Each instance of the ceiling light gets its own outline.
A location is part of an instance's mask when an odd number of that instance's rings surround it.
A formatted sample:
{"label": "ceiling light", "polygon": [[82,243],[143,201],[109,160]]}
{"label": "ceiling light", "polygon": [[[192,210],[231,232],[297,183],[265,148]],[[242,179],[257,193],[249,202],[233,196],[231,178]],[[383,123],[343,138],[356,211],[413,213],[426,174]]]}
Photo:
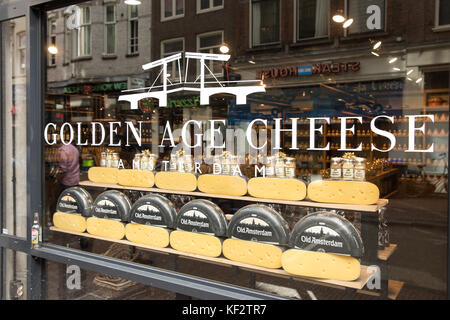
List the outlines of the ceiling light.
{"label": "ceiling light", "polygon": [[401,69],[396,67],[394,67],[393,70],[396,71],[401,71]]}
{"label": "ceiling light", "polygon": [[407,74],[408,76],[412,74],[414,71],[413,69],[412,69],[408,71]]}
{"label": "ceiling light", "polygon": [[376,50],[380,48],[382,44],[381,40],[380,42],[379,40],[373,47],[374,50]]}
{"label": "ceiling light", "polygon": [[140,5],[141,3],[141,1],[137,0],[125,0],[124,3],[128,5]]}
{"label": "ceiling light", "polygon": [[59,54],[58,53],[58,48],[54,45],[50,45],[48,48],[48,52],[53,55]]}
{"label": "ceiling light", "polygon": [[346,20],[343,26],[343,28],[347,28],[351,26],[353,24],[354,20],[355,19],[350,18],[352,19],[348,19],[347,22]]}
{"label": "ceiling light", "polygon": [[230,49],[226,44],[223,44],[220,48],[220,52],[223,54],[225,54],[229,53]]}
{"label": "ceiling light", "polygon": [[332,19],[337,23],[342,23],[346,20],[343,14],[343,10],[337,10],[336,14],[334,15]]}
{"label": "ceiling light", "polygon": [[395,63],[398,59],[397,57],[390,59],[389,62],[391,64]]}
{"label": "ceiling light", "polygon": [[409,77],[407,77],[408,82],[409,81],[413,81],[413,79]]}
{"label": "ceiling light", "polygon": [[420,78],[416,80],[417,85],[418,84],[422,82],[423,78]]}
{"label": "ceiling light", "polygon": [[372,51],[371,54],[378,57],[381,56],[377,53]]}
{"label": "ceiling light", "polygon": [[251,60],[247,62],[250,62],[248,63],[255,65],[257,63]]}

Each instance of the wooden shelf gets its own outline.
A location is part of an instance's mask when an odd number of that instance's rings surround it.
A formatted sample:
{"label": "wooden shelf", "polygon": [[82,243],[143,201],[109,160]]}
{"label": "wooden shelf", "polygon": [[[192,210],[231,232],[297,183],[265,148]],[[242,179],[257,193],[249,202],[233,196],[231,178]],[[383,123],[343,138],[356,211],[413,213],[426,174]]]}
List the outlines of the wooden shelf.
{"label": "wooden shelf", "polygon": [[221,257],[217,258],[208,257],[177,251],[169,247],[167,248],[158,248],[139,244],[124,240],[113,240],[88,234],[89,233],[80,233],[61,230],[55,227],[50,227],[51,231],[82,237],[123,244],[136,247],[137,248],[163,254],[170,254],[177,255],[180,257],[224,266],[237,267],[248,271],[279,277],[322,285],[341,288],[349,288],[358,290],[362,290],[370,279],[371,273],[368,273],[368,266],[361,266],[361,274],[359,280],[348,282],[349,281],[326,280],[296,276],[288,273],[281,269],[270,269],[246,264],[229,260]]}
{"label": "wooden shelf", "polygon": [[388,248],[386,248],[383,250],[379,250],[378,253],[378,257],[380,260],[387,261],[392,255],[396,250],[399,247],[395,244],[391,244]]}
{"label": "wooden shelf", "polygon": [[404,282],[397,281],[393,280],[389,280],[388,283],[388,298],[392,300],[396,300],[398,297],[398,296],[404,285]]}
{"label": "wooden shelf", "polygon": [[247,196],[239,197],[204,193],[200,192],[188,192],[182,191],[166,190],[155,188],[149,188],[129,187],[113,184],[96,183],[89,181],[83,181],[79,183],[80,186],[89,187],[111,189],[132,190],[137,191],[170,194],[183,195],[199,197],[214,198],[234,200],[262,203],[269,203],[296,206],[329,209],[337,209],[351,211],[375,213],[389,204],[389,200],[385,199],[381,199],[374,205],[349,205],[343,204],[321,203],[306,201],[289,201],[270,199],[263,199]]}

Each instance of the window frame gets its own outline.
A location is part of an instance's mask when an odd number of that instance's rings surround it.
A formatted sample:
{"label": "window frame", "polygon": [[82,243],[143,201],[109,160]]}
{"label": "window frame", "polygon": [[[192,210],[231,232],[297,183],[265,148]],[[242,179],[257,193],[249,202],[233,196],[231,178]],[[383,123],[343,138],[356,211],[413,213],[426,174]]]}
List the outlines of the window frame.
{"label": "window frame", "polygon": [[281,44],[282,32],[282,22],[281,24],[282,18],[282,3],[284,3],[280,0],[272,0],[274,1],[278,1],[279,3],[279,40],[275,42],[264,43],[254,44],[253,37],[253,2],[258,0],[249,0],[249,48],[255,48],[267,46],[272,46]]}
{"label": "window frame", "polygon": [[[92,14],[91,7],[87,5],[88,6],[80,6],[80,15],[79,19],[80,25],[72,30],[72,59],[77,59],[84,58],[92,56]],[[81,30],[84,28],[88,28],[90,37],[89,42],[89,53],[81,53],[81,43],[80,39],[82,34]],[[83,22],[84,14],[84,9],[89,9],[89,22]],[[74,37],[74,32],[76,32],[76,37]]]}
{"label": "window frame", "polygon": [[435,22],[434,24],[433,31],[437,32],[442,31],[450,31],[450,24],[440,25],[439,21],[440,11],[440,0],[435,0]]}
{"label": "window frame", "polygon": [[[160,44],[160,57],[161,59],[181,52],[185,52],[185,38],[183,37],[177,37],[179,38],[174,38],[162,40]],[[182,41],[183,45],[183,49],[184,50],[180,51],[165,53],[164,50],[164,45],[168,43],[172,43]],[[171,76],[167,78],[169,79],[177,79],[173,77],[173,76],[177,73],[173,71],[176,69],[176,65],[172,62],[172,67],[170,71],[169,70],[169,65],[167,71]],[[181,65],[181,72],[183,72],[183,65]]]}
{"label": "window frame", "polygon": [[18,76],[24,76],[26,75],[26,71],[27,51],[27,45],[23,46],[21,46],[21,36],[25,36],[25,42],[29,41],[28,40],[26,31],[21,31],[16,34],[17,46],[17,57],[20,63],[22,58],[22,54],[25,61],[25,67],[22,67],[22,64],[20,65],[19,72]]}
{"label": "window frame", "polygon": [[201,9],[201,0],[196,0],[197,4],[197,14],[207,13],[210,12],[217,11],[223,9],[224,9],[224,4],[225,0],[222,0],[222,4],[219,6],[213,6],[214,0],[209,0],[210,5],[209,8],[205,9]]}
{"label": "window frame", "polygon": [[[127,34],[128,38],[127,51],[129,55],[138,55],[139,53],[139,6],[135,6],[137,10],[137,16],[135,17],[131,17],[131,10],[133,6],[128,6],[127,10],[128,18],[127,24],[128,30]],[[132,37],[132,33],[131,35],[132,30],[131,25],[132,23],[136,23],[136,31],[137,33],[136,37]],[[136,51],[132,52],[132,47],[133,47],[131,43],[134,38],[137,42],[133,45],[136,49]]]}
{"label": "window frame", "polygon": [[185,16],[186,8],[186,4],[185,0],[181,0],[183,1],[183,13],[177,15],[176,12],[176,0],[172,0],[172,7],[173,5],[172,11],[172,15],[169,17],[165,17],[165,0],[161,0],[160,5],[161,3],[161,17],[160,21],[162,22],[174,20],[184,18]]}
{"label": "window frame", "polygon": [[[197,34],[196,39],[196,46],[197,52],[200,52],[200,50],[212,50],[215,48],[220,48],[220,47],[224,42],[224,30],[216,30],[218,31],[213,31],[200,34]],[[221,43],[217,46],[213,46],[201,48],[200,45],[200,40],[202,37],[206,37],[210,36],[219,35],[220,34],[221,36]],[[211,61],[208,63],[205,62],[211,70],[212,71],[214,72],[214,64],[218,62]],[[220,76],[223,74],[220,72],[218,73],[214,73],[215,77]],[[206,74],[205,72],[205,77],[212,77],[210,73]],[[197,72],[199,72],[200,71],[199,66],[197,63]]]}
{"label": "window frame", "polygon": [[298,25],[300,21],[299,19],[298,8],[298,2],[302,0],[294,0],[294,22],[293,29],[294,27],[293,34],[293,43],[299,43],[307,41],[313,41],[318,40],[329,39],[330,38],[331,30],[331,0],[328,0],[329,2],[328,21],[327,34],[326,36],[314,37],[305,38],[299,39],[299,27]]}
{"label": "window frame", "polygon": [[[117,53],[117,5],[114,3],[105,3],[103,7],[104,7],[104,20],[103,18],[104,26],[104,41],[103,56],[115,56]],[[114,51],[112,52],[108,52],[108,29],[107,27],[111,25],[115,26],[114,27]],[[108,21],[107,18],[107,13],[108,7],[113,7],[114,9],[114,17],[113,21]]]}
{"label": "window frame", "polygon": [[[57,19],[53,17],[48,19],[48,33],[47,42],[48,46],[51,45],[56,45],[57,33],[55,29],[54,35],[52,32],[52,26],[54,23],[56,29],[57,25]],[[56,54],[52,54],[48,53],[48,61],[47,66],[50,67],[55,67],[56,65]]]}

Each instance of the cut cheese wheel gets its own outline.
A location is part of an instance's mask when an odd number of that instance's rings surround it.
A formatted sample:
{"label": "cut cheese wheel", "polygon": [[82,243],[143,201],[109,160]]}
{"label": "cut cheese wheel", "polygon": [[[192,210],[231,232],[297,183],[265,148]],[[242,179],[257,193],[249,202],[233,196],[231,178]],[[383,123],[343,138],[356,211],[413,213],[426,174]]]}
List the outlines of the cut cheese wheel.
{"label": "cut cheese wheel", "polygon": [[320,212],[308,215],[301,219],[295,226],[291,234],[289,245],[292,248],[310,251],[338,254],[352,256],[356,258],[361,258],[364,253],[363,241],[359,233],[353,224],[340,215],[330,212]]}
{"label": "cut cheese wheel", "polygon": [[234,238],[242,240],[251,241],[263,242],[271,244],[287,245],[289,240],[289,231],[288,224],[280,214],[275,210],[264,205],[257,205],[250,205],[240,209],[233,217],[230,222],[228,227],[227,234],[228,238]]}
{"label": "cut cheese wheel", "polygon": [[53,216],[53,224],[59,229],[67,231],[71,231],[80,233],[84,233],[86,230],[86,218],[80,215],[68,213],[56,212]]}
{"label": "cut cheese wheel", "polygon": [[135,187],[150,188],[154,186],[154,176],[153,172],[148,171],[134,170],[119,170],[118,177],[118,184],[124,186]]}
{"label": "cut cheese wheel", "polygon": [[91,167],[88,172],[88,177],[91,182],[98,183],[117,184],[118,182],[118,178],[119,170],[116,168]]}
{"label": "cut cheese wheel", "polygon": [[93,216],[99,218],[104,218],[113,219],[119,221],[128,222],[130,214],[131,207],[131,203],[127,196],[120,192],[115,190],[107,191],[99,195],[96,199],[94,203]]}
{"label": "cut cheese wheel", "polygon": [[188,173],[168,172],[158,172],[155,177],[155,183],[158,188],[167,190],[182,191],[191,192],[197,190],[197,177],[193,174]]}
{"label": "cut cheese wheel", "polygon": [[130,220],[133,223],[151,226],[157,226],[165,228],[174,228],[177,213],[175,207],[171,201],[164,197],[160,195],[153,194],[149,194],[141,198],[135,202],[131,209]]}
{"label": "cut cheese wheel", "polygon": [[293,275],[316,278],[344,281],[355,281],[360,277],[361,269],[360,261],[352,257],[344,256],[333,254],[307,251],[292,249],[282,253],[282,266],[285,271]]}
{"label": "cut cheese wheel", "polygon": [[214,194],[233,196],[243,196],[247,194],[247,183],[246,179],[237,176],[215,175],[205,174],[207,175],[201,175],[198,179],[198,187],[200,191],[205,193]]}
{"label": "cut cheese wheel", "polygon": [[172,248],[178,251],[200,255],[210,257],[219,257],[222,252],[222,243],[220,239],[214,236],[196,233],[187,232],[183,231],[173,231],[170,235],[170,244]]}
{"label": "cut cheese wheel", "polygon": [[226,258],[230,260],[273,269],[281,268],[282,249],[273,245],[235,239],[226,239],[223,244],[223,253]]}
{"label": "cut cheese wheel", "polygon": [[349,204],[362,205],[371,205],[376,204],[380,196],[379,188],[374,184],[368,182],[346,181],[340,181],[322,180],[313,182],[308,187],[308,196],[312,201],[324,203]]}
{"label": "cut cheese wheel", "polygon": [[181,208],[177,216],[176,229],[186,231],[214,235],[220,237],[226,235],[227,228],[227,224],[225,216],[222,210],[217,205],[210,201],[206,200],[195,200],[188,203]]}
{"label": "cut cheese wheel", "polygon": [[85,189],[78,187],[75,187],[64,190],[59,197],[57,204],[57,211],[59,212],[80,214],[85,217],[89,217],[92,213],[93,204],[93,200],[91,196]]}
{"label": "cut cheese wheel", "polygon": [[305,199],[306,195],[306,187],[305,183],[300,180],[294,179],[268,178],[254,178],[249,181],[248,186],[248,190],[249,194],[253,197],[260,198],[266,198],[270,199],[281,200],[300,201]]}
{"label": "cut cheese wheel", "polygon": [[169,233],[168,229],[131,223],[126,225],[125,232],[126,238],[130,241],[135,243],[142,244],[154,247],[164,248],[169,245]]}
{"label": "cut cheese wheel", "polygon": [[124,238],[125,234],[125,228],[124,224],[118,221],[108,219],[104,219],[93,217],[87,219],[87,232],[93,235],[115,240],[120,240]]}

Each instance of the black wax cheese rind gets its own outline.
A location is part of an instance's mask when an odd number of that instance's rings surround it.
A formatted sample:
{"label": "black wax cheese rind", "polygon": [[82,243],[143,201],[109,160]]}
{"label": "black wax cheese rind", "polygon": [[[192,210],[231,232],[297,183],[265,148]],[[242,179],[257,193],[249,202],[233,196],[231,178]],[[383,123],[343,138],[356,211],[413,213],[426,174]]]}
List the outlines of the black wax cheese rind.
{"label": "black wax cheese rind", "polygon": [[118,191],[112,190],[114,191],[107,191],[99,195],[94,202],[94,206],[92,215],[97,218],[113,219],[118,221],[129,222],[131,207],[131,203],[128,197],[122,193]]}
{"label": "black wax cheese rind", "polygon": [[361,258],[364,253],[363,243],[360,235],[356,228],[350,222],[340,215],[330,212],[319,212],[306,216],[297,223],[292,232],[289,246],[293,248],[309,251],[324,252],[351,256],[357,258]]}
{"label": "black wax cheese rind", "polygon": [[90,194],[85,189],[78,187],[73,187],[65,190],[61,193],[58,199],[57,206],[57,212],[80,214],[85,217],[90,217],[92,214],[93,204],[93,200]]}
{"label": "black wax cheese rind", "polygon": [[206,200],[195,200],[188,203],[181,208],[177,216],[176,224],[176,228],[183,231],[213,235],[220,237],[226,235],[227,225],[225,216],[222,210],[217,205],[210,201]]}
{"label": "black wax cheese rind", "polygon": [[160,195],[152,194],[148,194],[135,202],[131,209],[130,220],[133,223],[145,225],[169,228],[173,229],[177,214],[176,209],[171,201]]}
{"label": "black wax cheese rind", "polygon": [[229,224],[228,229],[228,237],[243,240],[260,242],[272,244],[287,245],[289,240],[289,229],[288,224],[278,212],[268,206],[255,204],[247,206],[241,209],[234,215]]}

